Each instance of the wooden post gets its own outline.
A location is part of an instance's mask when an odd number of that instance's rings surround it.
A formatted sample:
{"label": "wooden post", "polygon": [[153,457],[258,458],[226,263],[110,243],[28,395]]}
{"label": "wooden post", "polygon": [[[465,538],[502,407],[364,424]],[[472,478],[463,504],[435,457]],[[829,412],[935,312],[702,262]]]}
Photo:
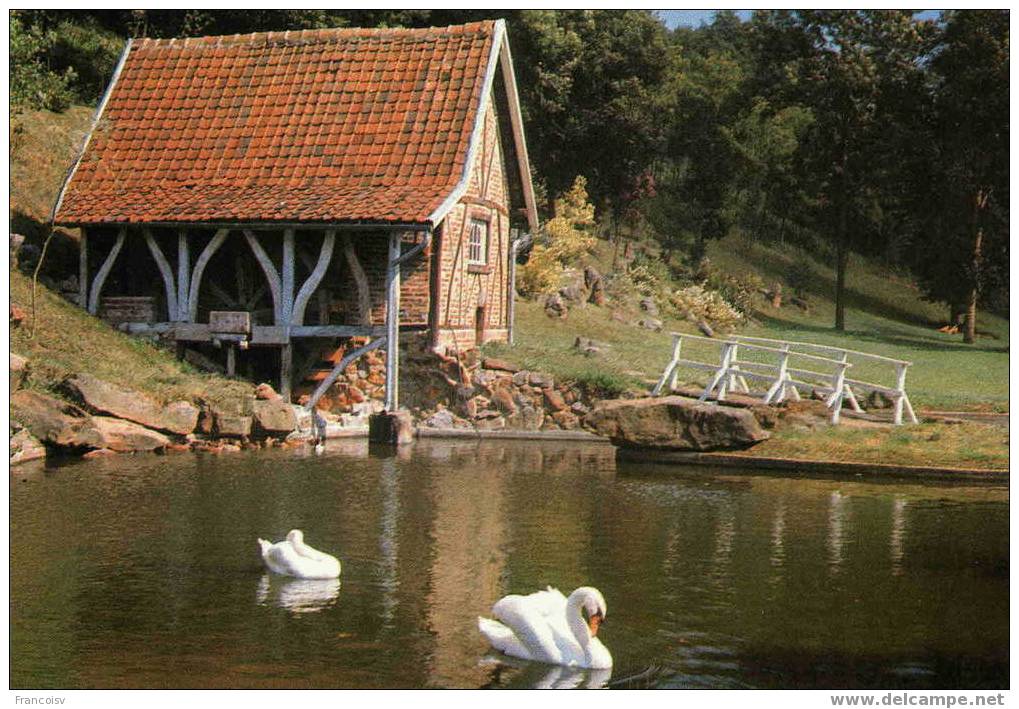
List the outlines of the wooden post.
{"label": "wooden post", "polygon": [[344,254],[356,286],[358,298],[358,324],[365,325],[371,325],[371,313],[372,307],[370,289],[366,274],[358,258],[352,242],[348,234],[344,233],[341,237]]}
{"label": "wooden post", "polygon": [[234,343],[227,343],[226,362],[226,375],[229,377],[233,377],[236,370],[236,347]]}
{"label": "wooden post", "polygon": [[215,253],[226,239],[229,234],[229,229],[219,229],[203,250],[195,264],[193,273],[190,279],[188,291],[187,322],[196,322],[200,289],[202,276],[207,265]]}
{"label": "wooden post", "polygon": [[672,356],[660,379],[652,391],[652,396],[659,396],[667,382],[671,381],[670,386],[670,390],[675,389],[676,383],[676,376],[681,353],[682,336],[678,334],[673,334],[673,351]]}
{"label": "wooden post", "polygon": [[283,345],[281,349],[280,384],[280,395],[286,403],[291,403],[292,371],[293,347],[291,342],[288,340],[287,344]]}
{"label": "wooden post", "polygon": [[280,324],[284,326],[286,335],[286,343],[281,350],[281,368],[280,373],[281,395],[286,402],[290,403],[292,384],[293,348],[290,332],[290,328],[294,305],[295,262],[295,241],[293,229],[285,229],[283,236],[282,264],[280,278]]}
{"label": "wooden post", "polygon": [[388,263],[386,281],[386,309],[387,351],[385,393],[385,411],[392,413],[398,409],[398,380],[400,292],[401,282],[400,265],[401,233],[394,230],[389,236]]}
{"label": "wooden post", "polygon": [[189,281],[190,269],[189,246],[186,229],[179,229],[178,234],[177,284],[177,296],[178,312],[173,319],[182,322],[187,322],[189,318],[188,305]]}
{"label": "wooden post", "polygon": [[299,290],[294,303],[289,323],[293,325],[303,325],[306,307],[312,295],[321,283],[330,263],[335,241],[335,230],[327,230],[325,235],[319,256],[308,278]]}
{"label": "wooden post", "polygon": [[167,306],[167,320],[172,321],[177,319],[178,308],[177,293],[175,286],[173,273],[168,261],[150,229],[144,227],[143,235],[163,279]]}
{"label": "wooden post", "polygon": [[79,306],[83,309],[87,309],[88,305],[88,234],[87,229],[82,228],[79,243]]}

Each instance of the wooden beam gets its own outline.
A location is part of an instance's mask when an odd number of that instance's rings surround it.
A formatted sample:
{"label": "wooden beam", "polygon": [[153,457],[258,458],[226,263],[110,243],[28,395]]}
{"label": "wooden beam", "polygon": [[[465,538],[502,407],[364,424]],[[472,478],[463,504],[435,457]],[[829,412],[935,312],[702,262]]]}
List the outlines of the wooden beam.
{"label": "wooden beam", "polygon": [[305,407],[309,411],[313,409],[321,397],[333,384],[337,379],[350,364],[359,357],[371,350],[376,349],[387,343],[387,338],[383,337],[372,341],[360,348],[346,354],[334,367],[330,373],[318,386]]}
{"label": "wooden beam", "polygon": [[401,235],[400,231],[392,230],[390,234],[389,241],[386,286],[387,291],[386,306],[387,353],[385,391],[385,410],[391,413],[396,411],[398,407],[399,316],[400,304],[401,271],[400,267]]}
{"label": "wooden beam", "polygon": [[189,243],[186,229],[178,229],[177,269],[177,298],[178,312],[170,319],[186,322],[189,318],[189,306],[188,302],[190,267]]}
{"label": "wooden beam", "polygon": [[295,262],[295,235],[293,229],[285,229],[283,236],[282,267],[280,276],[281,280],[281,300],[282,304],[281,317],[277,324],[290,325],[294,306]]}
{"label": "wooden beam", "polygon": [[118,230],[118,235],[113,247],[97,273],[91,288],[88,303],[88,312],[93,315],[97,314],[101,292],[107,278],[122,248],[126,238],[127,230],[123,227]]}
{"label": "wooden beam", "polygon": [[293,346],[289,341],[281,347],[280,384],[280,394],[285,402],[291,403]]}
{"label": "wooden beam", "polygon": [[87,309],[88,303],[88,230],[82,227],[79,245],[79,306],[83,309]]}
{"label": "wooden beam", "polygon": [[259,242],[257,237],[251,229],[244,229],[243,233],[254,255],[265,275],[272,295],[274,307],[274,319],[276,324],[282,324],[281,295],[281,287],[280,278],[269,256]]}
{"label": "wooden beam", "polygon": [[333,325],[318,326],[303,325],[290,327],[292,337],[309,337],[330,338],[364,336],[376,337],[385,334],[387,330],[384,326]]}
{"label": "wooden beam", "polygon": [[194,322],[197,317],[198,302],[202,276],[206,267],[213,256],[220,247],[229,234],[229,230],[220,228],[203,250],[196,263],[190,281],[188,293],[188,322]]}
{"label": "wooden beam", "polygon": [[356,285],[358,298],[358,322],[363,325],[371,325],[372,304],[369,283],[365,272],[357,256],[356,251],[348,234],[342,234],[341,239],[345,257]]}
{"label": "wooden beam", "polygon": [[328,230],[325,234],[318,260],[313,270],[299,291],[295,299],[290,321],[291,325],[302,325],[307,304],[315,290],[319,285],[327,270],[331,260],[334,247],[336,234],[334,230]]}
{"label": "wooden beam", "polygon": [[157,265],[163,280],[166,296],[167,311],[169,320],[175,320],[179,311],[173,273],[168,261],[150,229],[144,227],[143,232],[146,243]]}

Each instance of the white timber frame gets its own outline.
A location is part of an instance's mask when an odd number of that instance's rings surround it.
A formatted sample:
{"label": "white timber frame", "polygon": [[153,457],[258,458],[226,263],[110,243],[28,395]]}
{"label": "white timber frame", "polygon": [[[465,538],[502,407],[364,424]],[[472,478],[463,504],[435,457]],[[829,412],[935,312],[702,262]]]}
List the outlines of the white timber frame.
{"label": "white timber frame", "polygon": [[[672,355],[652,393],[656,397],[667,387],[670,391],[677,388],[679,368],[685,368],[711,373],[712,377],[698,400],[707,401],[713,394],[716,401],[723,401],[729,391],[751,394],[747,379],[763,382],[766,388],[762,398],[765,404],[781,403],[785,398],[800,399],[800,388],[822,393],[833,424],[839,423],[843,402],[847,400],[853,411],[862,412],[853,388],[883,393],[893,401],[893,422],[901,426],[904,412],[915,425],[918,421],[905,389],[905,378],[910,362],[857,351],[808,343],[741,336],[733,336],[726,339],[716,339],[672,332],[673,342]],[[854,366],[851,359],[872,361],[891,365],[895,371],[895,384],[891,386],[846,377],[848,370]],[[710,361],[684,356],[683,342],[708,343],[717,349],[717,361]],[[749,351],[774,360],[769,362],[756,361],[739,355],[741,351]]]}

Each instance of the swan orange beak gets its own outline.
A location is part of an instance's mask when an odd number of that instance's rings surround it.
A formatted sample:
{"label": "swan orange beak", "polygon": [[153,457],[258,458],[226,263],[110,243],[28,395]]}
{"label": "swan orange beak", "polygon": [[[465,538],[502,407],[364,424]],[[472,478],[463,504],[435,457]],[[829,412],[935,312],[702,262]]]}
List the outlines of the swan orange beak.
{"label": "swan orange beak", "polygon": [[588,622],[590,633],[592,637],[596,636],[602,623],[604,622],[604,618],[601,613],[595,613],[590,618]]}

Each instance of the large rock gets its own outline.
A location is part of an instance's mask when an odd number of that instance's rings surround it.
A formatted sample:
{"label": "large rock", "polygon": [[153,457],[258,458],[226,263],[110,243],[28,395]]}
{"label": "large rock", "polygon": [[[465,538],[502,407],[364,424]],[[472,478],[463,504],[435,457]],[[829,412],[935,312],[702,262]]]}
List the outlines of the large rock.
{"label": "large rock", "polygon": [[87,374],[79,374],[67,380],[67,386],[75,396],[80,398],[87,408],[95,412],[134,422],[146,427],[181,435],[185,435],[193,431],[197,425],[199,410],[187,402],[175,402],[167,407],[163,407],[150,398],[138,392],[121,388]]}
{"label": "large rock", "polygon": [[[18,425],[19,429],[10,436],[10,456],[9,461],[10,465],[14,465],[37,459],[45,458],[46,454],[45,446],[26,429],[22,428]],[[12,429],[15,425],[12,421]]]}
{"label": "large rock", "polygon": [[292,406],[284,401],[279,399],[255,400],[253,408],[253,419],[259,430],[269,433],[289,433],[297,428],[297,420]]}
{"label": "large rock", "polygon": [[89,448],[101,447],[101,437],[95,426],[91,417],[77,407],[54,398],[29,390],[19,390],[10,396],[10,409],[12,417],[19,421],[39,440],[56,446],[76,448],[84,447]]}
{"label": "large rock", "polygon": [[770,438],[750,411],[705,403],[679,396],[668,397],[603,401],[585,418],[585,423],[601,435],[607,436],[616,446],[701,451],[744,448]]}
{"label": "large rock", "polygon": [[171,443],[170,439],[166,435],[127,420],[103,416],[92,416],[93,422],[101,437],[101,447],[117,452],[126,452],[149,451],[163,449]]}
{"label": "large rock", "polygon": [[27,367],[28,361],[26,358],[12,352],[9,352],[10,364],[9,368],[10,378],[10,391],[14,391],[21,387],[27,373]]}
{"label": "large rock", "polygon": [[214,429],[216,434],[223,437],[245,437],[250,436],[252,428],[252,417],[224,412],[218,410],[214,412],[214,418],[215,424]]}

